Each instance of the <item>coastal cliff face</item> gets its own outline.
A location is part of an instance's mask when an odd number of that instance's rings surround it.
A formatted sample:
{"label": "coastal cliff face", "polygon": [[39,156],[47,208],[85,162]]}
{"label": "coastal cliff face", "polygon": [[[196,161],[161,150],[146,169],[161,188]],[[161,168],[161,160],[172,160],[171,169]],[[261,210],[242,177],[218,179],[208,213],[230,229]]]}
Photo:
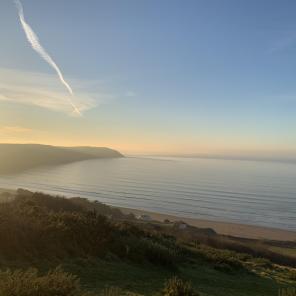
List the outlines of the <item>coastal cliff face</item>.
{"label": "coastal cliff face", "polygon": [[0,144],[0,174],[13,173],[17,173],[27,169],[45,165],[56,165],[85,160],[89,159],[104,158],[117,158],[124,157],[122,154],[115,150],[103,147],[61,147],[33,144]]}

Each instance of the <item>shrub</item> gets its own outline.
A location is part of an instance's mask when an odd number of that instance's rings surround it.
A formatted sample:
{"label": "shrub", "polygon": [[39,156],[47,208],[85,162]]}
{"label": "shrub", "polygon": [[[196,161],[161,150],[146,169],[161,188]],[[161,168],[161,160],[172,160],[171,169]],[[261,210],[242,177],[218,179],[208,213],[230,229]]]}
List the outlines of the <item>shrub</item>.
{"label": "shrub", "polygon": [[165,296],[198,296],[199,294],[195,292],[194,291],[190,283],[183,280],[175,276],[167,281],[163,290],[163,293],[161,293]]}
{"label": "shrub", "polygon": [[107,287],[109,288],[105,288],[102,292],[101,295],[104,296],[118,296],[122,295],[121,291],[122,290],[116,287]]}
{"label": "shrub", "polygon": [[214,264],[214,269],[218,270],[219,271],[226,273],[231,273],[233,272],[233,268],[229,265],[225,263],[220,263],[218,264]]}
{"label": "shrub", "polygon": [[265,258],[276,264],[284,265],[292,267],[296,267],[296,258],[291,256],[282,254],[272,251],[267,247],[262,244],[249,243],[228,238],[219,236],[218,237],[212,236],[214,237],[207,237],[203,243],[212,247],[219,249],[226,249],[240,253],[250,254],[252,257]]}
{"label": "shrub", "polygon": [[196,249],[197,254],[209,262],[213,263],[216,269],[223,271],[223,270],[229,272],[232,268],[233,270],[243,268],[243,263],[242,265],[240,254],[232,251],[226,250],[214,249],[214,248],[202,245],[198,245],[197,244]]}
{"label": "shrub", "polygon": [[259,267],[268,268],[272,267],[272,266],[271,262],[267,259],[263,258],[253,258],[252,261],[255,266]]}
{"label": "shrub", "polygon": [[152,263],[157,264],[168,267],[174,267],[174,266],[178,261],[178,250],[175,248],[171,248],[157,242],[152,241],[148,240],[142,240],[142,246],[145,252],[145,257]]}
{"label": "shrub", "polygon": [[92,203],[84,199],[77,198],[71,199],[56,197],[40,193],[29,193],[20,191],[15,200],[8,203],[0,203],[0,259],[7,259],[31,261],[33,259],[39,259],[56,260],[67,258],[103,257],[127,259],[139,263],[146,261],[169,268],[173,267],[180,259],[182,249],[177,246],[176,242],[159,234],[145,231],[132,222],[124,222],[108,218],[104,215],[97,214],[104,212],[111,216],[118,216],[117,211],[99,203]]}
{"label": "shrub", "polygon": [[291,280],[296,281],[296,270],[290,270],[288,273],[288,278]]}
{"label": "shrub", "polygon": [[10,270],[0,272],[0,295],[3,296],[72,296],[91,296],[91,294],[83,292],[80,287],[80,283],[76,276],[70,274],[62,271],[59,267],[57,269],[50,271],[45,275],[39,276],[36,269],[29,269],[25,271],[19,270],[12,271]]}
{"label": "shrub", "polygon": [[110,246],[109,251],[113,254],[117,255],[120,259],[127,259],[133,262],[138,263],[150,262],[151,264],[162,266],[169,269],[175,269],[178,263],[185,259],[182,248],[178,246],[175,242],[169,242],[164,238],[157,237],[144,232],[139,232],[135,234],[133,228],[131,228],[131,232],[127,232],[124,229],[124,233],[121,232],[113,233],[116,238]]}
{"label": "shrub", "polygon": [[281,288],[279,291],[279,296],[296,296],[296,288],[290,287],[291,288],[287,287],[289,288]]}

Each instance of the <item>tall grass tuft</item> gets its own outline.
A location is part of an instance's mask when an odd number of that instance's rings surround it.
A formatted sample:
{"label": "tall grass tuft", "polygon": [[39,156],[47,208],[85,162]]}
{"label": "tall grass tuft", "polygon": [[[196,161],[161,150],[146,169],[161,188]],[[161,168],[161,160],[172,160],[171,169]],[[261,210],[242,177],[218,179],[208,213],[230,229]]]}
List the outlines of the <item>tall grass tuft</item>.
{"label": "tall grass tuft", "polygon": [[198,296],[199,294],[193,290],[192,286],[191,286],[190,282],[183,281],[183,280],[175,276],[167,281],[163,290],[163,293],[161,293],[165,296]]}
{"label": "tall grass tuft", "polygon": [[101,296],[118,296],[122,295],[122,292],[120,288],[116,287],[108,287],[106,288],[102,291]]}
{"label": "tall grass tuft", "polygon": [[282,296],[296,296],[296,288],[292,287],[287,287],[289,288],[282,288],[279,290],[279,294],[277,295]]}
{"label": "tall grass tuft", "polygon": [[91,296],[91,294],[84,292],[80,287],[79,281],[77,277],[63,271],[59,268],[49,271],[46,275],[40,276],[36,269],[29,269],[25,271],[19,270],[13,270],[15,271],[8,270],[0,272],[0,295],[7,296],[77,296]]}

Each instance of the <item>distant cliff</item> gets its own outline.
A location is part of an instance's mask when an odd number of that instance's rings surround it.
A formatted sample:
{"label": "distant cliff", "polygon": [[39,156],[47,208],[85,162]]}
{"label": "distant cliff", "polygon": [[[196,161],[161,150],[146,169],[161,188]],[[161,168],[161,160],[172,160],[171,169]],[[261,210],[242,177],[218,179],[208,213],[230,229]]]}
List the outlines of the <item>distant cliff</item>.
{"label": "distant cliff", "polygon": [[49,165],[55,165],[90,159],[101,158],[117,158],[124,157],[122,154],[115,150],[103,147],[61,147],[33,144],[0,144],[0,174],[11,173],[16,173],[28,169],[40,166]]}

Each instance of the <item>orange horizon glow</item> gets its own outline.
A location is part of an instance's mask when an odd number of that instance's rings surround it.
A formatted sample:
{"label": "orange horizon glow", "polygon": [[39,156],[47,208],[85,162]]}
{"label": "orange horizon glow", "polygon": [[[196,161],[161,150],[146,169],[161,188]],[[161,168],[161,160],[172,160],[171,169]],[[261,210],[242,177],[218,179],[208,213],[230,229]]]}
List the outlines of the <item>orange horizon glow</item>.
{"label": "orange horizon glow", "polygon": [[259,147],[256,149],[249,147],[249,149],[236,148],[223,146],[217,147],[202,145],[191,146],[181,145],[170,146],[170,144],[154,145],[153,144],[142,146],[135,143],[126,143],[106,142],[76,141],[64,139],[54,141],[49,139],[47,140],[21,140],[6,138],[8,139],[1,139],[1,143],[12,144],[36,144],[56,146],[74,147],[77,146],[106,147],[116,150],[124,154],[131,155],[166,155],[170,156],[175,155],[175,156],[190,155],[196,155],[207,156],[214,155],[237,156],[241,155],[274,157],[281,156],[292,156],[296,155],[295,151],[287,149],[268,150],[263,147]]}

